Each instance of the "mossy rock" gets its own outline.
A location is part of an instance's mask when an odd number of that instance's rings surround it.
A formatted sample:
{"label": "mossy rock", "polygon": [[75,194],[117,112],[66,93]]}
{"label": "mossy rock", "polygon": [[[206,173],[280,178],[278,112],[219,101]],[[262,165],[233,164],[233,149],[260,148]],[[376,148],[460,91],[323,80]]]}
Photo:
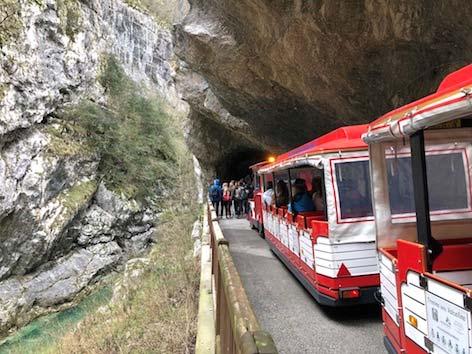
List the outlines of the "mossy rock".
{"label": "mossy rock", "polygon": [[82,23],[82,12],[80,7],[80,3],[76,0],[57,0],[57,7],[58,15],[61,21],[65,34],[73,41],[75,40],[75,37],[80,30]]}
{"label": "mossy rock", "polygon": [[[23,27],[22,14],[21,16],[22,5],[19,0],[0,0],[0,48],[13,42],[20,37]],[[44,5],[42,0],[27,0],[28,4],[43,6]]]}
{"label": "mossy rock", "polygon": [[[96,150],[88,144],[86,133],[80,126],[74,126],[66,122],[62,122],[59,124],[49,124],[44,131],[48,134],[50,141],[47,147],[47,151],[51,156],[56,157],[87,156],[96,154]],[[1,87],[0,92],[1,94]]]}
{"label": "mossy rock", "polygon": [[0,84],[0,101],[2,101],[5,97],[9,89],[9,86],[7,84],[1,83]]}
{"label": "mossy rock", "polygon": [[[180,155],[185,152],[180,151],[178,141],[183,139],[182,134],[175,125],[178,117],[166,110],[165,103],[158,97],[152,95],[131,80],[114,57],[108,55],[104,60],[98,82],[104,87],[107,97],[107,108],[86,100],[74,107],[70,107],[63,118],[72,133],[72,138],[100,154],[99,172],[104,181],[111,190],[128,198],[142,201],[150,196],[154,196],[161,190],[173,188],[175,177],[175,166]],[[52,143],[56,153],[75,153],[81,146],[66,146],[69,142],[62,137]]]}
{"label": "mossy rock", "polygon": [[18,38],[21,32],[23,25],[21,17],[21,6],[18,0],[0,0],[0,48],[8,44]]}
{"label": "mossy rock", "polygon": [[81,209],[84,205],[88,203],[95,193],[97,189],[98,183],[94,179],[89,181],[83,181],[78,183],[74,185],[70,188],[62,193],[58,198],[61,204],[68,210],[76,212]]}
{"label": "mossy rock", "polygon": [[88,181],[82,181],[77,183],[57,196],[56,200],[63,208],[61,212],[57,217],[52,225],[52,229],[61,230],[82,210],[87,207],[94,195],[98,187],[98,182],[95,180],[90,180]]}
{"label": "mossy rock", "polygon": [[141,12],[149,15],[153,17],[158,25],[165,28],[170,28],[172,24],[173,20],[175,16],[174,12],[178,5],[175,0],[124,0],[124,2],[133,8]]}

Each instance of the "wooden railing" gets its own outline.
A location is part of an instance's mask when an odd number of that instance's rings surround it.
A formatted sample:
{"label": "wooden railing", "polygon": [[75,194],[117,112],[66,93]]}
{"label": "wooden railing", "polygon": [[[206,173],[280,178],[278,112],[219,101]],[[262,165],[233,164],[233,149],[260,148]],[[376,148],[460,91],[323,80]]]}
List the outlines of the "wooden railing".
{"label": "wooden railing", "polygon": [[[277,353],[275,345],[270,334],[262,330],[253,311],[231,256],[228,242],[224,237],[213,208],[209,204],[204,220],[207,224],[204,230],[202,253],[202,278],[200,293],[204,292],[204,298],[211,292],[213,309],[213,325],[210,330],[210,318],[208,308],[208,299],[202,301],[200,297],[199,322],[197,340],[196,353],[251,354],[263,353],[268,354]],[[211,265],[211,275],[208,269]],[[207,273],[203,274],[204,267]]]}

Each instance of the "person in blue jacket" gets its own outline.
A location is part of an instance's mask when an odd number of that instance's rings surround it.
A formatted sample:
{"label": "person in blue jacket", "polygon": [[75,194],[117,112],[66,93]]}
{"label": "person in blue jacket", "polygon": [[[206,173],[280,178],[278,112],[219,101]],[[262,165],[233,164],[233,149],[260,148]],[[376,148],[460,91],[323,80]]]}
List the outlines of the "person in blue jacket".
{"label": "person in blue jacket", "polygon": [[220,209],[221,202],[222,198],[222,189],[220,185],[220,181],[219,179],[215,179],[209,189],[209,197],[216,212],[218,218],[219,215],[220,217],[220,212],[221,210],[221,217],[222,215],[222,208]]}
{"label": "person in blue jacket", "polygon": [[302,212],[315,211],[315,206],[312,199],[307,191],[305,180],[298,178],[294,182],[292,188],[292,202],[289,204],[288,209],[291,212],[295,214]]}

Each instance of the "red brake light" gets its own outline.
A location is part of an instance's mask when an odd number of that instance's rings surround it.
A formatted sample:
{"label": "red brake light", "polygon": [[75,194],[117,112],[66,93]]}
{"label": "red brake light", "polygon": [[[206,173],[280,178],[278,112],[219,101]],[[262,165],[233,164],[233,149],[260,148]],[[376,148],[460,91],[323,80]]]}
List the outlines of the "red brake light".
{"label": "red brake light", "polygon": [[341,288],[340,292],[341,298],[345,299],[356,298],[360,297],[360,290],[358,289],[350,289],[342,290]]}

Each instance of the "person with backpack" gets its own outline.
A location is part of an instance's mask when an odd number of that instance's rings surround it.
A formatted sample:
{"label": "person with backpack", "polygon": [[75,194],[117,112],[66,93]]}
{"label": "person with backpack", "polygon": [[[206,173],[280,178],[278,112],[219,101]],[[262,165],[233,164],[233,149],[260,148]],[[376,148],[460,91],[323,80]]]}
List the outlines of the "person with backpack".
{"label": "person with backpack", "polygon": [[[233,196],[231,190],[228,185],[228,183],[223,183],[223,191],[222,198],[223,208],[226,218],[231,218],[231,206],[233,198]],[[222,215],[223,217],[223,213],[222,211]]]}
{"label": "person with backpack", "polygon": [[248,201],[249,195],[249,190],[248,186],[243,179],[240,182],[241,192],[240,190],[241,206],[241,214],[243,215],[248,214],[249,210],[249,205]]}
{"label": "person with backpack", "polygon": [[213,183],[209,189],[209,196],[212,204],[216,212],[217,217],[218,217],[223,215],[223,208],[221,205],[221,210],[220,209],[221,202],[222,200],[222,189],[220,186],[220,181],[219,179],[215,179]]}
{"label": "person with backpack", "polygon": [[239,218],[243,212],[243,199],[244,187],[241,182],[236,182],[235,185],[234,199],[235,211],[236,217]]}

